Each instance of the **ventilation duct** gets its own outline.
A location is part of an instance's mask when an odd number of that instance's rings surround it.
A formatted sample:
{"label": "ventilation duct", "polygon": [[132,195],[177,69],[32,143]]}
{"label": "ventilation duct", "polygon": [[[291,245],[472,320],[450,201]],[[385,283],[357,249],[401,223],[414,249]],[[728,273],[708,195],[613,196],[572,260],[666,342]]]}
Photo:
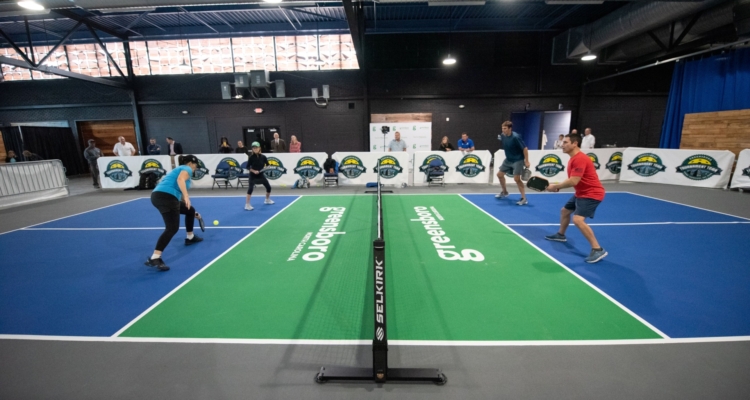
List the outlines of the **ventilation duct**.
{"label": "ventilation duct", "polygon": [[707,0],[698,2],[633,2],[596,21],[589,24],[570,29],[554,38],[553,43],[552,64],[568,63],[579,58],[589,52],[595,53],[604,48],[658,27],[708,8],[715,6],[724,2],[723,0]]}

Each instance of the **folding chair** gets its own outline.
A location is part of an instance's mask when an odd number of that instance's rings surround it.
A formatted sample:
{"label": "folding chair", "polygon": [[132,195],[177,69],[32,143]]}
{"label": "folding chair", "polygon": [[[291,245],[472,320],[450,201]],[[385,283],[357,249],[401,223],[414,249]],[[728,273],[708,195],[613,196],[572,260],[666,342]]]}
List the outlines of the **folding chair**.
{"label": "folding chair", "polygon": [[249,176],[250,178],[249,172],[247,169],[247,162],[243,162],[241,165],[242,173],[238,174],[237,177],[237,185],[236,190],[240,187],[249,186]]}
{"label": "folding chair", "polygon": [[444,179],[444,164],[441,160],[436,158],[429,162],[429,166],[426,177],[429,186],[445,186]]}
{"label": "folding chair", "polygon": [[337,187],[338,185],[338,169],[339,163],[335,161],[334,173],[324,172],[324,187]]}
{"label": "folding chair", "polygon": [[215,172],[216,173],[210,176],[213,178],[212,189],[213,191],[214,186],[222,187],[226,189],[231,186],[232,186],[229,179],[230,177],[230,167],[228,163],[224,162],[220,162],[217,166]]}

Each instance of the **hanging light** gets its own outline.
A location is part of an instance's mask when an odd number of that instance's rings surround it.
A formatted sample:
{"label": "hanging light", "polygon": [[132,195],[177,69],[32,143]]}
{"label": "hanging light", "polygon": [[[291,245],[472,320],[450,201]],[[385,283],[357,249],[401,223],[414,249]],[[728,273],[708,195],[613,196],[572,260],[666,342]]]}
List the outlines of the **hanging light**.
{"label": "hanging light", "polygon": [[451,43],[452,29],[452,17],[453,9],[451,6],[450,10],[451,10],[449,21],[449,49],[448,56],[441,62],[445,65],[453,65],[456,63],[456,59],[450,55],[450,53],[452,49]]}
{"label": "hanging light", "polygon": [[444,65],[452,65],[456,63],[456,59],[454,58],[450,55],[449,55],[442,61]]}
{"label": "hanging light", "polygon": [[20,7],[31,10],[40,11],[45,9],[43,5],[40,4],[35,1],[20,1],[17,3]]}
{"label": "hanging light", "polygon": [[583,61],[591,61],[596,59],[598,57],[594,54],[591,54],[590,52],[580,58]]}

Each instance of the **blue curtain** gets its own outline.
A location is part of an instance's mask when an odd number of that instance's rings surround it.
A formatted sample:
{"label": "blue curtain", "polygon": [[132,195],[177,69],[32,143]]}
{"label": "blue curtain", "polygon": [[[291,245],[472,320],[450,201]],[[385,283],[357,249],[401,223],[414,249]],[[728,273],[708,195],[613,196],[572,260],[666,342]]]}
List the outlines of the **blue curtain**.
{"label": "blue curtain", "polygon": [[694,113],[746,109],[750,109],[750,49],[739,49],[722,54],[694,61],[684,62],[677,62],[675,66],[660,141],[660,148],[679,148],[684,118],[685,114]]}

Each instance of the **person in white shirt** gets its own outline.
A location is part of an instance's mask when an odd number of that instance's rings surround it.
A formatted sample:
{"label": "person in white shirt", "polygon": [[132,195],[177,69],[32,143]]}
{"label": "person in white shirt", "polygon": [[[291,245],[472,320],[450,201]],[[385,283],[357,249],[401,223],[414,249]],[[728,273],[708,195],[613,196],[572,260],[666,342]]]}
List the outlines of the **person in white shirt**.
{"label": "person in white shirt", "polygon": [[558,140],[557,139],[554,143],[554,147],[553,148],[557,150],[558,149],[562,149],[562,144],[564,139],[564,135],[560,134]]}
{"label": "person in white shirt", "polygon": [[585,135],[582,140],[582,144],[581,149],[593,149],[595,146],[595,138],[592,132],[591,128],[586,128],[584,132]]}
{"label": "person in white shirt", "polygon": [[138,153],[131,143],[125,141],[125,138],[121,135],[118,139],[119,142],[115,145],[113,151],[115,156],[121,157],[138,155]]}

